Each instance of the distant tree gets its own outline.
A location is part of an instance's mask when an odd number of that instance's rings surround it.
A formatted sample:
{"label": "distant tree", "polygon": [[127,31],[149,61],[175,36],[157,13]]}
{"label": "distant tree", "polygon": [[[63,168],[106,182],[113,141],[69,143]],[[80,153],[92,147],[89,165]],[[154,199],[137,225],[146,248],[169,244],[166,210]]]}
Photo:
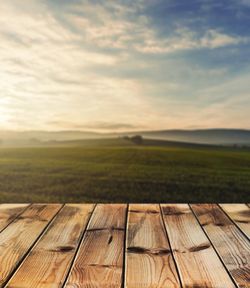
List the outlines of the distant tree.
{"label": "distant tree", "polygon": [[39,139],[35,138],[30,138],[29,141],[30,144],[40,144],[41,142]]}
{"label": "distant tree", "polygon": [[138,145],[142,145],[143,143],[143,137],[140,135],[136,135],[131,137],[130,136],[130,140],[135,144]]}

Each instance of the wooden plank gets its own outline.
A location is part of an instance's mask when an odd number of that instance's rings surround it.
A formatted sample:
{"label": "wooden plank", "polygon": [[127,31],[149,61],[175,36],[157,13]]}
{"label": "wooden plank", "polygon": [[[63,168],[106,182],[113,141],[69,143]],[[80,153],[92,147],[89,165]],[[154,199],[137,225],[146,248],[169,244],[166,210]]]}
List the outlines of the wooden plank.
{"label": "wooden plank", "polygon": [[216,204],[193,204],[192,208],[210,239],[225,265],[235,281],[238,286],[242,288],[250,287],[250,243],[246,237],[241,232]]}
{"label": "wooden plank", "polygon": [[249,240],[250,238],[250,208],[245,204],[220,204],[220,206],[223,210],[231,219],[241,230],[248,238]]}
{"label": "wooden plank", "polygon": [[78,252],[77,256],[66,284],[66,287],[71,288],[79,287],[83,288],[100,287],[113,287],[111,288],[121,287],[122,283],[123,253],[124,248],[125,228],[127,205],[123,204],[100,204],[97,205],[91,218]]}
{"label": "wooden plank", "polygon": [[198,222],[187,204],[161,204],[163,217],[166,228],[177,265],[183,287],[189,288],[190,287],[211,287],[215,288],[230,287],[235,287],[230,277],[200,226]]}
{"label": "wooden plank", "polygon": [[0,232],[7,226],[27,207],[28,207],[29,204],[0,204]]}
{"label": "wooden plank", "polygon": [[159,205],[153,204],[131,204],[129,207],[127,236],[126,243],[126,264],[125,287],[128,288],[147,288],[180,287],[178,276],[167,238],[160,211]]}
{"label": "wooden plank", "polygon": [[85,229],[90,215],[94,207],[92,204],[66,204],[60,212],[41,239],[28,256],[6,287],[17,288],[25,288],[29,287],[44,288],[53,288],[62,287],[79,243],[81,235]]}
{"label": "wooden plank", "polygon": [[59,210],[62,206],[58,204],[44,205],[46,204],[34,204],[29,207],[19,216],[4,230],[0,234],[0,287],[4,287],[3,286],[13,272],[18,266],[29,249],[40,235],[50,221]]}

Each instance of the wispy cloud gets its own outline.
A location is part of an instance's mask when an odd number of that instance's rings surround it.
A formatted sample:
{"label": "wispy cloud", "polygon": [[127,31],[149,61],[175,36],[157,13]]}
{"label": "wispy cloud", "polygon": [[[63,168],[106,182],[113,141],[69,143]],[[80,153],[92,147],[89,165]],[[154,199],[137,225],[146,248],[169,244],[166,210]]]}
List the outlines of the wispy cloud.
{"label": "wispy cloud", "polygon": [[196,30],[192,30],[186,27],[177,26],[173,31],[171,35],[159,35],[157,30],[152,27],[151,19],[144,15],[138,15],[138,6],[130,7],[118,5],[101,5],[104,4],[94,5],[85,3],[81,6],[77,5],[74,10],[79,11],[80,6],[85,11],[84,14],[68,14],[67,19],[77,31],[83,33],[86,41],[92,45],[94,44],[102,48],[111,48],[125,50],[130,49],[145,53],[172,53],[178,51],[182,51],[196,49],[211,49],[248,42],[250,38],[231,35],[217,29],[208,29],[198,34]]}
{"label": "wispy cloud", "polygon": [[123,131],[142,129],[140,128],[145,128],[144,126],[132,125],[134,124],[126,123],[122,123],[110,122],[100,121],[83,123],[68,121],[64,121],[60,120],[58,121],[50,121],[47,123],[50,127],[51,126],[55,127],[55,129],[66,129],[75,130],[94,131],[103,132],[116,131],[120,131],[125,130]]}
{"label": "wispy cloud", "polygon": [[247,6],[250,6],[250,1],[248,0],[240,0],[240,3]]}
{"label": "wispy cloud", "polygon": [[187,50],[206,49],[212,49],[219,48],[231,45],[236,45],[241,43],[245,43],[249,41],[249,39],[245,37],[237,37],[228,35],[213,29],[205,31],[204,35],[198,36],[194,31],[184,28],[178,28],[175,32],[176,35],[166,39],[158,38],[151,32],[147,32],[142,44],[137,44],[135,48],[140,52],[147,53],[171,53],[183,51]]}

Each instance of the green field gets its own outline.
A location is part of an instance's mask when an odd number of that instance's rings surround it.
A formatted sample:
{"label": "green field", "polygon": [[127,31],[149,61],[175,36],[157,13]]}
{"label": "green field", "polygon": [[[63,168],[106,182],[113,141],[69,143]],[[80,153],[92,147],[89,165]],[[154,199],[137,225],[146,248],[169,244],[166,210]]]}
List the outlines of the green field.
{"label": "green field", "polygon": [[141,146],[134,145],[128,141],[120,139],[116,140],[84,141],[80,143],[71,143],[67,148],[64,144],[56,147],[18,148],[0,148],[0,202],[25,202],[29,201],[40,202],[76,202],[80,201],[86,202],[218,202],[250,202],[250,150],[217,147],[210,147],[149,141]]}

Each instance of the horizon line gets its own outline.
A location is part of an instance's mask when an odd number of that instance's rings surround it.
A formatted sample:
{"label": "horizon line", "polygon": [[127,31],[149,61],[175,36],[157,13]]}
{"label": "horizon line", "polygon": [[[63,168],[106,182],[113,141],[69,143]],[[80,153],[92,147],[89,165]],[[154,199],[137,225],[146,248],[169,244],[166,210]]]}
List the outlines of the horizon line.
{"label": "horizon line", "polygon": [[152,132],[173,131],[197,131],[226,130],[250,131],[250,128],[229,128],[221,127],[217,128],[212,127],[208,128],[183,128],[155,129],[131,130],[111,131],[106,131],[92,130],[68,129],[64,130],[64,129],[53,130],[39,129],[32,129],[28,130],[24,129],[1,129],[0,127],[0,134],[1,132],[12,133],[19,133],[38,132],[57,133],[76,132],[83,133],[104,134],[110,134],[129,133],[133,133]]}

